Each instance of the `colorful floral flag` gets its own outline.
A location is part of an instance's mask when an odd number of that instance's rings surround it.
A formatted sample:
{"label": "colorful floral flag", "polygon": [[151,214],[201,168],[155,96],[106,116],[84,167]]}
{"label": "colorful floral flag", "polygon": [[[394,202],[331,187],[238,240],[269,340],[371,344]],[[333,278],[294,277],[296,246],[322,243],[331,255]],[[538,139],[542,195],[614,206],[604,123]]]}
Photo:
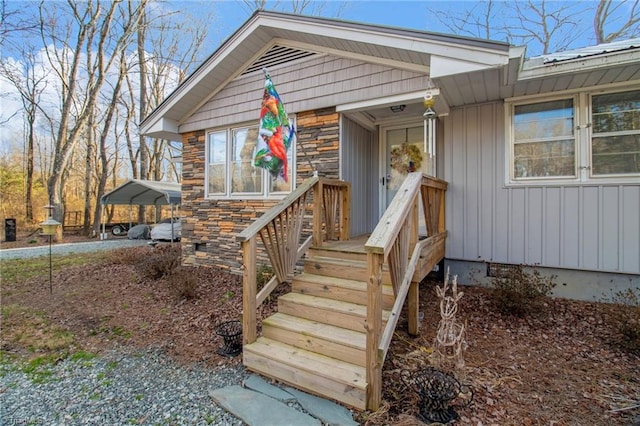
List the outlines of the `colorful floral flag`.
{"label": "colorful floral flag", "polygon": [[265,86],[260,114],[260,119],[258,139],[255,150],[254,159],[254,166],[264,168],[270,171],[271,175],[275,178],[283,178],[286,183],[288,180],[288,169],[287,152],[294,138],[295,131],[287,116],[284,106],[267,71],[265,69]]}

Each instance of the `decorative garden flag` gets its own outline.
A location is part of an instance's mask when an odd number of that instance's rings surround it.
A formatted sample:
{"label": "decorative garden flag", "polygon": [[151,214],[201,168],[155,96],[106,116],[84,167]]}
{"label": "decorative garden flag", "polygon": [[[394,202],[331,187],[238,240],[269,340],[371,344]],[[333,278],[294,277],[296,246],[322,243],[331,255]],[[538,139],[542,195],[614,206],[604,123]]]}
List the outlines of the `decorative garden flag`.
{"label": "decorative garden flag", "polygon": [[274,178],[282,177],[286,183],[288,179],[288,171],[287,152],[294,138],[295,131],[292,124],[289,121],[283,104],[274,86],[268,73],[265,68],[265,86],[260,114],[259,134],[255,150],[254,161],[254,166],[268,169]]}

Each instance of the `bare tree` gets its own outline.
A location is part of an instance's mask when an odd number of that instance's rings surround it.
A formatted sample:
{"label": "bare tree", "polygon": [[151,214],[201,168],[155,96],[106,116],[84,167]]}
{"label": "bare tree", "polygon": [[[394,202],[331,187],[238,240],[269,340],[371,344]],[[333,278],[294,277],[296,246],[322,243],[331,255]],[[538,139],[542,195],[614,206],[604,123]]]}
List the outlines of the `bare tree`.
{"label": "bare tree", "polygon": [[[0,0],[0,46],[4,46],[9,36],[15,33],[25,34],[30,33],[36,33],[38,26],[37,21],[29,17],[25,16],[25,9],[20,2]],[[19,47],[21,43],[15,43],[15,47]],[[23,40],[23,37],[19,37],[15,40]]]}
{"label": "bare tree", "polygon": [[[303,14],[315,16],[323,16],[332,15],[335,17],[339,17],[347,5],[347,2],[308,0],[270,1],[264,0],[243,0],[243,7],[250,14],[258,10],[278,10],[295,14]],[[330,14],[328,5],[334,8],[333,13]]]}
{"label": "bare tree", "polygon": [[491,0],[484,0],[470,3],[471,8],[466,10],[454,10],[453,5],[445,9],[428,8],[429,13],[432,15],[452,33],[454,34],[486,39],[492,39],[509,41],[509,37],[506,31],[505,23],[499,24],[501,16],[504,17],[505,8],[504,3]]}
{"label": "bare tree", "polygon": [[515,11],[516,25],[508,26],[508,32],[511,43],[526,45],[535,42],[541,46],[542,54],[547,54],[553,51],[565,50],[581,36],[578,27],[579,14],[573,9],[571,4],[548,2],[544,0],[540,1],[527,0],[507,4]]}
{"label": "bare tree", "polygon": [[[607,43],[615,40],[640,36],[640,0],[626,1],[600,0],[596,8],[594,19],[594,30],[597,43]],[[616,28],[607,30],[607,26]]]}
{"label": "bare tree", "polygon": [[41,96],[47,85],[47,74],[38,71],[37,62],[37,53],[33,47],[25,47],[22,51],[22,60],[21,67],[15,66],[5,59],[0,60],[0,74],[14,86],[19,93],[22,104],[26,130],[25,145],[26,168],[25,179],[25,219],[30,222],[34,221],[32,195],[34,172],[34,156],[35,124]]}
{"label": "bare tree", "polygon": [[[55,207],[54,216],[61,223],[64,217],[63,190],[63,178],[71,155],[96,103],[110,69],[120,52],[127,47],[138,26],[141,16],[140,12],[146,6],[146,0],[141,0],[135,3],[131,0],[127,1],[124,8],[121,2],[104,2],[100,0],[94,0],[87,2],[78,2],[67,0],[66,9],[62,15],[55,8],[57,4],[42,2],[40,8],[42,41],[47,47],[46,52],[53,69],[60,81],[61,89],[61,102],[60,116],[54,146],[53,168],[48,180],[49,202]],[[89,64],[83,70],[83,53],[87,55],[92,52],[96,52]],[[65,23],[60,22],[59,16],[69,16],[69,21]],[[82,78],[81,71],[93,77],[90,79]]]}
{"label": "bare tree", "polygon": [[[102,207],[100,200],[104,194],[108,177],[111,171],[109,164],[109,157],[107,145],[107,140],[110,134],[110,129],[112,125],[118,104],[118,100],[121,96],[121,87],[127,73],[126,53],[123,49],[120,54],[119,67],[119,71],[115,86],[112,91],[112,96],[109,102],[107,102],[107,108],[102,120],[102,128],[99,137],[99,157],[100,163],[96,193],[96,198],[94,214],[94,220],[93,231],[98,233],[102,211]],[[117,162],[114,161],[114,167],[117,167]],[[117,133],[117,130],[112,133]]]}

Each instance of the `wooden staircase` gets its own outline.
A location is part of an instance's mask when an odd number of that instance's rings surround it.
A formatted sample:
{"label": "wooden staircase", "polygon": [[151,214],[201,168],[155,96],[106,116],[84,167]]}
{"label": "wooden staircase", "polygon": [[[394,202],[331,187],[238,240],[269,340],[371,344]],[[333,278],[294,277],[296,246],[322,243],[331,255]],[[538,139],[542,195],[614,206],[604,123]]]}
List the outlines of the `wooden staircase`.
{"label": "wooden staircase", "polygon": [[[243,362],[247,368],[300,389],[361,409],[378,410],[382,393],[382,367],[402,308],[407,300],[409,333],[418,334],[418,284],[444,256],[446,233],[444,226],[444,197],[446,182],[411,172],[370,237],[349,239],[349,214],[350,185],[346,182],[315,177],[308,180],[237,236],[243,251]],[[257,308],[279,284],[286,281],[291,283],[292,292],[278,297],[278,313],[262,320],[262,333],[257,333]],[[258,291],[256,281],[258,250],[269,257],[275,276]],[[419,238],[418,216],[423,211],[429,237]],[[310,236],[301,241],[302,229],[313,229]],[[303,273],[294,273],[300,260],[303,264]],[[310,224],[307,213],[313,211]]]}
{"label": "wooden staircase", "polygon": [[[330,250],[325,247],[318,249],[311,248],[304,262],[304,272],[292,279],[292,292],[278,298],[278,312],[262,322],[262,335],[255,342],[244,347],[244,363],[247,368],[304,390],[331,398],[360,409],[366,409],[367,397],[366,368],[366,336],[365,323],[367,311],[366,257],[363,240],[359,251]],[[392,286],[383,285],[383,324],[388,319],[394,300]]]}

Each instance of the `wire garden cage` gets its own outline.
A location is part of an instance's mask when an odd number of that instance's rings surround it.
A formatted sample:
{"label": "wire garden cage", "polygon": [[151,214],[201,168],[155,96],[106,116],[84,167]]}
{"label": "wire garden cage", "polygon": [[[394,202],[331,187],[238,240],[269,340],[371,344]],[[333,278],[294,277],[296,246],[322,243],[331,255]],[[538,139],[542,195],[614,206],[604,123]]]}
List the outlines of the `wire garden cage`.
{"label": "wire garden cage", "polygon": [[453,421],[458,418],[458,414],[452,404],[457,399],[460,407],[466,407],[472,402],[473,396],[472,388],[468,385],[463,385],[450,373],[431,367],[427,367],[418,371],[402,370],[400,377],[404,385],[418,395],[420,400],[420,404],[418,418],[426,423],[436,422],[445,424]]}
{"label": "wire garden cage", "polygon": [[223,322],[216,326],[215,331],[217,335],[223,337],[223,345],[216,351],[220,356],[232,357],[236,356],[242,352],[242,325],[240,321],[236,320]]}

